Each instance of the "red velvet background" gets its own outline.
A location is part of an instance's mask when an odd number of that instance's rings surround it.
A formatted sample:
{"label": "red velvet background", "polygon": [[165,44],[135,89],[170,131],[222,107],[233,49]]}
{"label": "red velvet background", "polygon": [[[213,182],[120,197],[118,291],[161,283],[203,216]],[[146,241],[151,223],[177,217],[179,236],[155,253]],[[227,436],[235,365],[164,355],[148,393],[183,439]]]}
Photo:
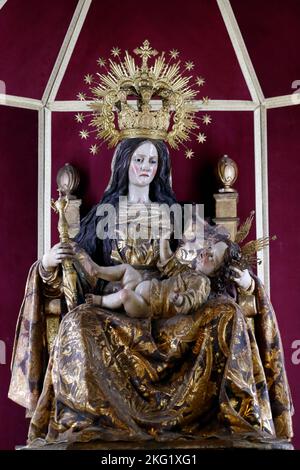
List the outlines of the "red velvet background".
{"label": "red velvet background", "polygon": [[[196,74],[202,75],[207,79],[202,93],[216,99],[251,99],[248,92],[221,16],[215,0],[190,0],[184,4],[179,0],[168,2],[152,1],[151,6],[134,0],[107,2],[94,0],[91,7],[57,97],[62,100],[73,100],[82,88],[84,74],[97,71],[96,61],[99,56],[108,57],[111,47],[117,46],[131,50],[147,37],[157,50],[179,49],[182,60],[194,60]],[[37,230],[37,112],[0,107],[0,213],[1,227],[0,340],[6,341],[7,363],[0,366],[0,449],[6,449],[25,442],[27,425],[23,410],[6,398],[9,379],[9,365],[15,325],[25,285],[28,268],[36,258]],[[296,409],[295,421],[295,446],[300,449],[300,426],[299,419],[300,395],[297,385],[300,374],[300,365],[293,365],[291,359],[293,341],[300,338],[300,331],[298,287],[300,276],[300,240],[296,233],[300,225],[297,207],[297,191],[300,175],[298,127],[300,120],[300,107],[291,107],[268,112],[270,231],[277,234],[279,240],[271,244],[271,294],[282,333],[287,367]],[[76,4],[75,0],[43,2],[36,0],[9,0],[0,13],[0,80],[5,81],[7,93],[36,98],[41,97]],[[214,171],[218,158],[226,152],[238,163],[240,174],[236,187],[240,193],[239,216],[243,220],[254,207],[254,161],[253,112],[213,112],[213,123],[207,130],[207,144],[192,144],[197,158],[186,160],[182,151],[171,152],[173,171],[173,186],[179,200],[192,200],[205,203],[206,215],[213,214],[213,194],[216,189]],[[300,3],[296,0],[279,1],[232,0],[232,4],[264,92],[268,96],[292,93],[292,82],[300,78],[300,66],[296,48],[300,10]],[[101,197],[109,178],[112,151],[101,146],[100,156],[92,157],[88,150],[89,144],[80,140],[73,113],[53,113],[52,164],[52,196],[56,196],[55,172],[66,162],[76,164],[82,176],[81,193],[83,200],[82,215]],[[54,216],[52,231],[53,243],[57,238]]]}
{"label": "red velvet background", "polygon": [[7,399],[7,394],[10,377],[9,366],[14,337],[14,333],[19,309],[22,301],[28,271],[33,261],[37,256],[37,135],[38,129],[37,112],[28,110],[0,107],[0,136],[1,148],[0,189],[0,219],[1,223],[0,266],[0,339],[6,343],[6,364],[0,366],[0,449],[8,449],[19,443],[24,443],[27,427],[24,417],[24,409]]}

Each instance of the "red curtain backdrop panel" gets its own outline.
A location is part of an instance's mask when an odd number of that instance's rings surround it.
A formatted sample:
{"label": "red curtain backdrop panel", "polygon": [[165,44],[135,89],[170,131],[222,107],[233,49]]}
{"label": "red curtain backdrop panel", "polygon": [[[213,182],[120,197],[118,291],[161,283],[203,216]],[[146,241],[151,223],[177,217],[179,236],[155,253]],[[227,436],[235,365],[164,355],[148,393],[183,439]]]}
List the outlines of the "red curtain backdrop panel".
{"label": "red curtain backdrop panel", "polygon": [[[299,214],[300,149],[299,133],[300,115],[300,107],[297,106],[271,110],[268,113],[268,142],[269,164],[269,188],[270,234],[276,234],[278,239],[271,244],[270,259],[271,285],[271,297],[277,316],[282,336],[286,359],[286,366],[295,408],[294,422],[295,440],[295,448],[300,449],[300,392],[299,388],[300,370],[300,352],[298,355],[296,349],[300,350],[300,303],[299,292],[300,270],[300,242],[299,231],[300,227]],[[297,340],[299,345],[295,348]]]}
{"label": "red curtain backdrop panel", "polygon": [[184,62],[188,60],[194,61],[195,66],[192,73],[205,77],[207,83],[203,88],[204,96],[208,95],[215,99],[250,99],[249,93],[216,2],[212,0],[190,0],[184,4],[180,0],[166,1],[154,0],[149,4],[135,0],[116,0],[112,2],[93,1],[85,22],[57,98],[61,100],[69,99],[73,101],[82,87],[84,74],[100,71],[96,63],[99,57],[109,58],[112,47],[117,46],[124,52],[126,49],[131,52],[147,38],[153,47],[159,51],[165,51],[167,55],[172,48],[177,49],[180,53],[179,58]]}
{"label": "red curtain backdrop panel", "polygon": [[249,53],[251,59],[263,91],[266,97],[270,97],[290,94],[294,92],[300,85],[295,82],[300,79],[299,40],[300,2],[297,0],[289,0],[285,1],[277,0],[248,0],[244,1],[238,0],[231,0],[231,4]]}
{"label": "red curtain backdrop panel", "polygon": [[0,11],[0,80],[6,81],[6,94],[41,99],[67,30],[77,3],[77,0],[52,0],[48,2],[39,0],[9,0]]}
{"label": "red curtain backdrop panel", "polygon": [[10,362],[15,330],[19,309],[23,298],[28,270],[37,257],[37,171],[38,167],[37,144],[38,121],[36,112],[28,110],[0,107],[0,203],[1,238],[0,249],[0,340],[5,343],[6,354],[5,363],[0,365],[0,449],[8,449],[25,442],[28,424],[25,420],[25,414],[24,409],[10,401],[7,397],[10,374]]}

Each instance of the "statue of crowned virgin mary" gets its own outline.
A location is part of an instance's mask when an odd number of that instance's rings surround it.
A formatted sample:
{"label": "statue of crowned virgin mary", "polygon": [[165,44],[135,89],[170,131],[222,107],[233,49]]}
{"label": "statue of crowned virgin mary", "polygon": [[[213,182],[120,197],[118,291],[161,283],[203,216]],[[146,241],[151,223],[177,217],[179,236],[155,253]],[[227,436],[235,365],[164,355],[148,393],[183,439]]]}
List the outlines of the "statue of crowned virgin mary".
{"label": "statue of crowned virgin mary", "polygon": [[[177,148],[197,126],[193,101],[196,94],[175,55],[173,63],[167,62],[163,53],[159,55],[146,40],[143,46],[133,51],[142,58],[140,65],[127,51],[123,61],[110,61],[109,68],[91,88],[93,95],[91,125],[96,128],[98,137],[116,148],[113,156],[111,179],[103,197],[81,222],[80,230],[75,239],[57,244],[31,267],[17,326],[9,397],[24,407],[31,418],[28,436],[29,446],[61,442],[120,441],[167,441],[212,439],[232,442],[246,440],[257,443],[290,442],[292,435],[292,407],[280,336],[274,312],[263,286],[251,267],[261,241],[241,245],[249,230],[249,220],[233,241],[225,229],[209,224],[197,215],[179,230],[182,223],[182,207],[177,201],[171,185],[171,171],[168,147]],[[59,298],[60,324],[53,345],[47,346],[45,314],[45,301]],[[74,304],[66,302],[66,260],[76,274]]]}

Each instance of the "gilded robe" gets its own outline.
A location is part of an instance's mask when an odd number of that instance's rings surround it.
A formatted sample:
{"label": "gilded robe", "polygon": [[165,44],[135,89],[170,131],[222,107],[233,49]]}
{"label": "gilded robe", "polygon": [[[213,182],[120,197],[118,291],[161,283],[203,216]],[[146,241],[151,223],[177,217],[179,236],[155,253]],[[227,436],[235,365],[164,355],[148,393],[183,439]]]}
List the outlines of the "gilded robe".
{"label": "gilded robe", "polygon": [[[133,440],[160,440],[230,435],[245,436],[255,439],[290,439],[292,435],[291,413],[292,407],[284,363],[281,341],[274,312],[259,280],[255,278],[255,297],[257,313],[249,317],[237,302],[228,296],[221,296],[210,299],[196,311],[186,315],[175,315],[169,318],[159,317],[156,310],[155,318],[139,319],[128,318],[124,311],[115,311],[82,304],[63,316],[49,359],[46,350],[43,298],[61,296],[61,282],[59,269],[52,273],[45,272],[39,261],[31,268],[18,324],[12,370],[12,379],[9,394],[10,398],[27,408],[32,416],[29,432],[29,443],[40,437],[46,441]],[[114,262],[126,262],[140,269],[143,279],[162,279],[162,274],[157,267],[159,253],[157,240],[137,244],[115,243],[111,256]],[[94,286],[82,268],[85,255],[82,250],[78,250],[78,274],[92,291]],[[118,290],[117,283],[107,283],[102,294]]]}

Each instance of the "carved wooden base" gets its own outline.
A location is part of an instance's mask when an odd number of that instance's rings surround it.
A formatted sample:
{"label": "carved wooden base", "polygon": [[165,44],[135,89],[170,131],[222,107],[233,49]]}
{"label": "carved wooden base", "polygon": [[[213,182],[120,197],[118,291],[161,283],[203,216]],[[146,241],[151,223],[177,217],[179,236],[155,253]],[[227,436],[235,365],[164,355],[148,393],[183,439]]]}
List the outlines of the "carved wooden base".
{"label": "carved wooden base", "polygon": [[83,443],[61,443],[45,444],[43,440],[37,443],[27,446],[18,446],[16,450],[97,450],[102,451],[107,450],[111,451],[116,450],[128,450],[132,451],[137,450],[184,449],[184,450],[193,449],[254,449],[271,450],[275,449],[280,450],[295,450],[290,441],[277,439],[271,440],[251,440],[232,438],[225,438],[227,439],[211,438],[192,440],[186,440],[182,439],[173,441],[161,442],[154,441],[136,442],[126,442],[120,441],[116,442],[94,441]]}

